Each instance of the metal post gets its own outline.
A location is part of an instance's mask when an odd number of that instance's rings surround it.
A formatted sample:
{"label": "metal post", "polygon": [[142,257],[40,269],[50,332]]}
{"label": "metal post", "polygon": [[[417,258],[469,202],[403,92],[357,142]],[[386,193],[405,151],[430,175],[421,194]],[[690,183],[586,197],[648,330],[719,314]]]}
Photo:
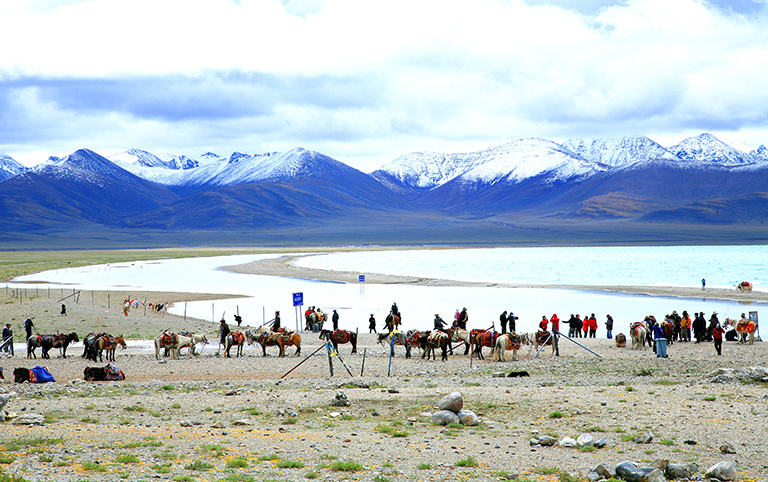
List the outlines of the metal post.
{"label": "metal post", "polygon": [[391,368],[394,349],[394,335],[393,337],[394,330],[390,335],[390,351],[388,367],[388,377],[390,376],[391,372]]}
{"label": "metal post", "polygon": [[361,369],[361,378],[363,375],[365,363],[365,360],[367,352],[367,348],[364,349],[364,350],[362,362]]}

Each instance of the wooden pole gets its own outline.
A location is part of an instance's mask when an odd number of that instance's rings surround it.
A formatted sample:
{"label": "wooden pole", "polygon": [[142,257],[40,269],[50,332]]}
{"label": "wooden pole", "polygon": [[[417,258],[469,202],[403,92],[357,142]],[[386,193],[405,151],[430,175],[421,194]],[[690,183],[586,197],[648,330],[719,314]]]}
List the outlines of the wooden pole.
{"label": "wooden pole", "polygon": [[365,360],[367,352],[367,348],[365,348],[364,351],[361,368],[361,378],[363,375],[365,363]]}

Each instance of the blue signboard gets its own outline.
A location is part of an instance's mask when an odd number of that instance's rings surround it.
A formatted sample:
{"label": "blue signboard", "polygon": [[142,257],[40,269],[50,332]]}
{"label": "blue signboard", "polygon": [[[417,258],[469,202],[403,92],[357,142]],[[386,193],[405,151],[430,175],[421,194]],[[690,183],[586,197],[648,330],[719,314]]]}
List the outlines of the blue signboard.
{"label": "blue signboard", "polygon": [[297,293],[293,293],[293,306],[303,306],[303,292],[299,292]]}
{"label": "blue signboard", "polygon": [[365,282],[365,275],[359,275],[359,282],[361,283]]}

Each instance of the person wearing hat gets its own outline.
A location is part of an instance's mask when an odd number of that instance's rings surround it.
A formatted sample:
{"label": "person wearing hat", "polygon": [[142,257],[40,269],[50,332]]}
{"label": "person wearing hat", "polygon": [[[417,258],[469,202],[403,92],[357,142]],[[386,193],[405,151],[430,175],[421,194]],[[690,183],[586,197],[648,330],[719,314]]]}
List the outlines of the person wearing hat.
{"label": "person wearing hat", "polygon": [[468,317],[467,309],[468,308],[464,307],[458,318],[458,328],[462,330],[466,330],[467,329]]}
{"label": "person wearing hat", "polygon": [[549,321],[546,316],[542,316],[542,319],[539,326],[540,330],[545,331],[549,331],[547,330],[549,322]]}
{"label": "person wearing hat", "polygon": [[516,332],[516,320],[520,319],[518,318],[520,317],[515,316],[513,312],[510,311],[508,316],[507,319],[508,329],[510,333]]}
{"label": "person wearing hat", "polygon": [[332,317],[333,329],[335,331],[336,331],[340,328],[338,328],[339,316],[337,312],[334,308]]}
{"label": "person wearing hat", "polygon": [[712,333],[714,345],[716,352],[719,357],[722,353],[722,349],[723,335],[725,331],[722,327],[719,322],[713,327]]}
{"label": "person wearing hat", "polygon": [[230,333],[230,329],[224,318],[223,317],[220,321],[220,329],[219,327],[220,335],[220,344],[225,345],[226,338]]}
{"label": "person wearing hat", "polygon": [[376,328],[376,322],[373,312],[370,316],[369,321],[369,333],[377,333]]}
{"label": "person wearing hat", "polygon": [[271,331],[276,332],[280,331],[281,329],[281,324],[280,315],[279,311],[276,311],[272,326]]}
{"label": "person wearing hat", "polygon": [[706,335],[707,341],[711,340],[715,326],[720,324],[718,317],[717,318],[718,312],[714,311],[711,316],[709,320],[709,325],[707,328]]}

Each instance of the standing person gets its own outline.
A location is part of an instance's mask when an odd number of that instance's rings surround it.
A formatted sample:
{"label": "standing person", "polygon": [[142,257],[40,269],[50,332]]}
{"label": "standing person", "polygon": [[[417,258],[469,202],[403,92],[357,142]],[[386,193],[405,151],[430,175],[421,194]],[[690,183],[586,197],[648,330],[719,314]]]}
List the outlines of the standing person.
{"label": "standing person", "polygon": [[61,305],[61,309],[60,313],[62,316],[66,316],[67,315],[67,311],[66,306],[63,302]]}
{"label": "standing person", "polygon": [[585,317],[582,322],[583,338],[588,338],[589,325],[590,321],[589,315],[585,315]]}
{"label": "standing person", "polygon": [[712,334],[713,338],[714,346],[718,356],[722,355],[722,350],[723,334],[726,332],[718,322],[713,328]]}
{"label": "standing person", "polygon": [[705,291],[706,283],[706,281],[703,277],[701,281],[702,287],[702,291]]}
{"label": "standing person", "polygon": [[32,321],[32,318],[27,318],[24,323],[24,326],[26,334],[26,339],[28,339],[32,336],[32,332],[34,325]]}
{"label": "standing person", "polygon": [[[336,309],[333,310],[332,320],[333,326],[333,330],[336,331],[338,330],[339,316]],[[396,305],[393,305],[395,309],[396,309]]]}
{"label": "standing person", "polygon": [[572,313],[569,318],[568,323],[569,328],[568,335],[570,337],[574,337],[574,333],[576,324],[576,319],[575,317]]}
{"label": "standing person", "polygon": [[467,309],[465,306],[460,314],[458,321],[458,328],[462,330],[466,330],[467,328],[468,318]]}
{"label": "standing person", "polygon": [[589,325],[588,323],[589,331],[589,337],[592,338],[596,338],[597,322],[595,315],[592,313],[589,319]]}
{"label": "standing person", "polygon": [[706,322],[703,315],[703,312],[697,312],[695,318],[693,322],[693,328],[694,336],[696,340],[696,344],[700,343],[703,339],[706,326]]}
{"label": "standing person", "polygon": [[131,306],[130,300],[126,298],[123,303],[123,312],[125,316],[128,316],[128,314],[130,310],[130,304]]}
{"label": "standing person", "polygon": [[369,333],[377,333],[375,324],[377,323],[373,314],[371,314],[369,320]]}
{"label": "standing person", "polygon": [[656,344],[656,351],[657,357],[667,358],[667,354],[666,350],[667,346],[667,340],[661,327],[659,323],[652,323],[654,340]]}
{"label": "standing person", "polygon": [[280,315],[279,311],[276,311],[272,326],[271,331],[276,332],[280,331],[281,329],[281,324]]}
{"label": "standing person", "polygon": [[13,356],[13,340],[12,342],[13,333],[10,322],[6,324],[2,331],[2,339],[3,351],[8,352]]}
{"label": "standing person", "polygon": [[613,325],[614,320],[610,314],[605,315],[607,318],[605,324],[607,332],[607,339],[612,339],[612,335]]}
{"label": "standing person", "polygon": [[574,334],[576,338],[580,338],[582,337],[581,333],[582,333],[583,326],[583,322],[581,319],[579,314],[576,314],[575,330]]}
{"label": "standing person", "polygon": [[705,335],[705,341],[709,341],[711,339],[713,331],[715,326],[720,324],[717,316],[718,314],[715,310],[712,314],[709,321],[710,324],[707,328]]}
{"label": "standing person", "polygon": [[560,321],[556,314],[553,314],[549,321],[552,323],[553,342],[555,349],[555,356],[560,356],[559,351],[559,346],[558,342],[560,333]]}
{"label": "standing person", "polygon": [[220,321],[220,326],[219,330],[220,338],[220,345],[222,345],[226,346],[225,341],[226,341],[226,337],[230,334],[230,329],[224,318],[223,317]]}
{"label": "standing person", "polygon": [[516,320],[520,318],[514,315],[514,313],[510,311],[508,316],[507,319],[508,329],[510,333],[516,333]]}
{"label": "standing person", "polygon": [[239,314],[235,314],[234,317],[235,320],[238,327],[239,329],[240,327],[242,322],[242,318]]}
{"label": "standing person", "polygon": [[684,309],[683,314],[680,322],[681,332],[681,341],[685,342],[689,342],[691,339],[691,320],[689,314]]}
{"label": "standing person", "polygon": [[501,330],[501,333],[504,334],[506,333],[507,325],[507,311],[505,310],[500,316],[499,318]]}

